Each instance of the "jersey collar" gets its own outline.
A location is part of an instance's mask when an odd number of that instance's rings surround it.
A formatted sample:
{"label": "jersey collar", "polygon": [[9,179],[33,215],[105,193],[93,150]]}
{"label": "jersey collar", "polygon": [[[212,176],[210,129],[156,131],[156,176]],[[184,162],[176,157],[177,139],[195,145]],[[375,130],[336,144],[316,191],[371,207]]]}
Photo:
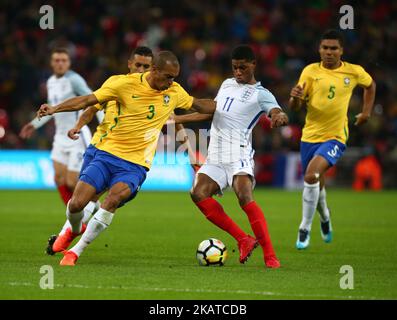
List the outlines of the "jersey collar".
{"label": "jersey collar", "polygon": [[341,64],[338,68],[334,69],[330,69],[326,68],[323,66],[323,62],[321,60],[320,65],[320,69],[326,70],[329,71],[337,71],[343,68],[345,65],[344,61],[341,60]]}

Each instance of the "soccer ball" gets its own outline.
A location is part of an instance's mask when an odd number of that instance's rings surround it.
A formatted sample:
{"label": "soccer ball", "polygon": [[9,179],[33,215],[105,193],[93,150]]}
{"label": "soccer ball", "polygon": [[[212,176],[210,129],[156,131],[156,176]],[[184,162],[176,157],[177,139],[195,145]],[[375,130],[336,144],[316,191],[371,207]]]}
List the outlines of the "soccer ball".
{"label": "soccer ball", "polygon": [[223,242],[219,240],[214,238],[209,239],[205,240],[200,243],[197,250],[196,255],[198,261],[201,266],[207,266],[214,265],[223,266],[225,261],[227,257],[227,251],[226,247]]}

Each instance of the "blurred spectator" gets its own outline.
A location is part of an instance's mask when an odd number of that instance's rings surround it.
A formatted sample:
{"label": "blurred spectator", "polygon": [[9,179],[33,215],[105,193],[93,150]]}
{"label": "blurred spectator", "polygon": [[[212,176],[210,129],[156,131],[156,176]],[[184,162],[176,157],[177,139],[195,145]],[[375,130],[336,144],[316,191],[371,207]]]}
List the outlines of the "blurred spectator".
{"label": "blurred spectator", "polygon": [[356,163],[354,170],[354,174],[353,189],[357,191],[362,191],[366,189],[377,191],[382,190],[382,169],[379,162],[374,154],[367,151],[365,156]]}

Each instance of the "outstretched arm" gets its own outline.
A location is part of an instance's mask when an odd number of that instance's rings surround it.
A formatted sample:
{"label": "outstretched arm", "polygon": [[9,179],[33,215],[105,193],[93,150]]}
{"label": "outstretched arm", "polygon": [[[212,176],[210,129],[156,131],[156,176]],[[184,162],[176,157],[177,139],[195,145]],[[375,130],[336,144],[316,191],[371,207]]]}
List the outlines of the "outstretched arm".
{"label": "outstretched arm", "polygon": [[213,118],[213,114],[204,114],[196,112],[193,113],[181,115],[173,115],[172,120],[177,124],[181,124],[193,122],[198,122],[211,120]]}
{"label": "outstretched arm", "polygon": [[210,99],[200,99],[194,98],[193,103],[191,110],[196,111],[199,113],[204,114],[213,114],[215,111],[216,107],[216,103],[214,100]]}
{"label": "outstretched arm", "polygon": [[45,124],[50,120],[52,119],[52,116],[48,116],[41,119],[35,118],[30,122],[24,125],[21,130],[19,134],[19,136],[23,139],[27,139],[31,138],[31,137],[35,131],[36,130]]}
{"label": "outstretched arm", "polygon": [[68,131],[68,137],[74,140],[77,140],[79,136],[78,135],[80,132],[81,128],[91,122],[98,110],[95,106],[90,106],[82,113],[74,127]]}
{"label": "outstretched arm", "polygon": [[57,105],[52,107],[47,104],[43,104],[37,112],[37,116],[39,119],[44,116],[54,114],[54,113],[75,111],[83,109],[89,106],[95,105],[98,101],[94,94],[90,94],[90,95],[74,97],[67,100]]}
{"label": "outstretched arm", "polygon": [[376,85],[374,81],[372,81],[370,86],[365,88],[364,87],[363,98],[363,107],[362,112],[357,115],[356,116],[356,120],[355,125],[361,125],[367,122],[371,115],[374,103],[376,91]]}

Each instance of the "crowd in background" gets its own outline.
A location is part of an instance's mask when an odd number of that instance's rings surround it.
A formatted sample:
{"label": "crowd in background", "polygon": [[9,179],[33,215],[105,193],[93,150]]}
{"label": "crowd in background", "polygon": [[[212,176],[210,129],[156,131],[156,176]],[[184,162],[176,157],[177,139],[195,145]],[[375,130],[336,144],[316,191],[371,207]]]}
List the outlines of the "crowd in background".
{"label": "crowd in background", "polygon": [[[280,105],[287,109],[289,93],[305,65],[319,60],[318,47],[320,35],[328,28],[338,28],[342,14],[338,12],[344,1],[307,0],[263,1],[246,0],[154,1],[115,1],[71,0],[45,1],[54,8],[54,30],[42,30],[39,26],[41,1],[0,1],[0,149],[50,149],[54,125],[46,125],[31,139],[26,141],[19,139],[18,133],[23,124],[32,119],[39,106],[46,101],[46,81],[51,74],[49,66],[49,52],[55,46],[66,46],[71,52],[74,70],[82,75],[93,90],[99,87],[112,74],[127,73],[127,60],[131,51],[138,45],[146,45],[155,50],[172,50],[180,59],[181,71],[177,81],[183,85],[189,93],[197,97],[214,97],[222,81],[231,75],[230,53],[233,47],[242,43],[250,44],[255,50],[258,60],[256,78],[275,95]],[[356,89],[351,101],[348,115],[351,129],[348,146],[359,151],[354,161],[364,156],[373,155],[384,172],[391,172],[385,178],[385,186],[397,186],[397,180],[393,169],[397,162],[397,104],[395,87],[397,82],[397,3],[393,1],[367,1],[349,1],[354,10],[354,30],[344,30],[345,43],[343,60],[362,65],[373,77],[377,84],[377,92],[373,116],[368,124],[359,128],[353,126],[354,116],[361,111],[362,89]],[[270,130],[268,121],[263,117],[254,131],[254,143],[258,157],[271,153],[299,151],[299,141],[305,114],[304,109],[299,113],[288,112],[291,123],[287,128]]]}

